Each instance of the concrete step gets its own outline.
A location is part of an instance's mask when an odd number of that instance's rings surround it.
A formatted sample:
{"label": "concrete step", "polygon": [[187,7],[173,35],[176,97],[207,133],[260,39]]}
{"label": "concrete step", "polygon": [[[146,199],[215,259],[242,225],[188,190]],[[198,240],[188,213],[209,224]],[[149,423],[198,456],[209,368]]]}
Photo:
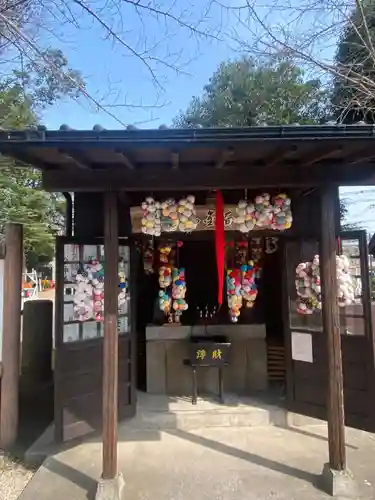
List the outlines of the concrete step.
{"label": "concrete step", "polygon": [[[141,430],[146,429],[164,430],[173,429],[191,430],[195,429],[215,427],[260,427],[272,425],[283,427],[298,425],[309,425],[322,422],[306,417],[297,416],[284,409],[282,400],[277,404],[268,404],[253,398],[247,397],[227,396],[224,405],[209,397],[199,398],[196,406],[191,404],[191,398],[183,398],[144,394],[140,394],[137,407],[137,416],[130,421],[123,424],[128,430],[133,429]],[[305,424],[303,419],[307,419]]]}
{"label": "concrete step", "polygon": [[[158,431],[178,429],[188,431],[209,428],[249,428],[271,426],[277,426],[286,428],[319,425],[325,424],[322,421],[287,411],[283,406],[284,402],[282,398],[276,399],[273,404],[263,398],[249,397],[242,397],[227,395],[224,404],[220,404],[215,398],[209,397],[198,398],[197,405],[191,405],[191,397],[173,397],[138,393],[137,408],[137,416],[130,420],[121,422],[118,429],[119,441],[127,441],[133,439],[138,439],[139,431]],[[54,432],[54,427],[52,423],[26,452],[25,458],[28,463],[38,465],[49,455],[55,453],[59,447],[53,442]]]}

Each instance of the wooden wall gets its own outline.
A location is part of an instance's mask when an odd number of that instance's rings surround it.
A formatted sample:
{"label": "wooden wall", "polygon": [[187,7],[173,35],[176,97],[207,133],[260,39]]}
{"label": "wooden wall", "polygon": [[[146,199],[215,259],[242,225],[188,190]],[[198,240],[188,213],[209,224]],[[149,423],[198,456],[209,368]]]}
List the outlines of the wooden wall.
{"label": "wooden wall", "polygon": [[[97,193],[76,193],[74,199],[74,236],[81,238],[87,238],[104,237],[104,232],[103,193],[99,192]],[[129,210],[125,202],[119,199],[118,203],[119,217],[119,237],[129,236],[131,233],[131,227]]]}
{"label": "wooden wall", "polygon": [[[103,193],[99,192],[95,193],[76,193],[74,199],[74,228],[75,236],[87,238],[98,237],[102,237],[104,229],[103,206]],[[291,236],[314,235],[319,235],[320,212],[319,209],[319,192],[315,189],[302,191],[291,190],[288,194],[292,200],[293,224],[292,228],[286,234]],[[128,236],[131,232],[130,214],[128,212],[129,205],[119,199],[119,231],[121,237]],[[223,192],[226,203],[236,203],[244,194],[242,190],[231,191]],[[142,199],[149,195],[149,193],[129,193],[129,204],[134,205],[139,204]],[[337,231],[339,231],[340,224],[339,215],[339,199],[337,195]],[[200,203],[204,202],[205,193],[201,192],[198,197]],[[160,193],[160,196],[172,195],[177,196],[178,192],[174,193]],[[251,198],[256,194],[251,192],[248,197]],[[276,194],[279,191],[276,189],[272,194]]]}

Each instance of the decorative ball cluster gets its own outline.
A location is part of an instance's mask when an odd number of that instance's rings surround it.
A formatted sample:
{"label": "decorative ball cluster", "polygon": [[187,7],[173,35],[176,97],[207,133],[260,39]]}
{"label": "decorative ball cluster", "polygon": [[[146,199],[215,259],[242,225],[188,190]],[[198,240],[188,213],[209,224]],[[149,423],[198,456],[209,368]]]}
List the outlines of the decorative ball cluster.
{"label": "decorative ball cluster", "polygon": [[236,208],[237,216],[234,221],[237,229],[243,233],[247,233],[255,229],[265,229],[265,228],[282,231],[290,228],[292,224],[291,199],[285,194],[279,194],[272,199],[267,192],[255,198],[254,203],[243,200],[239,201]]}
{"label": "decorative ball cluster", "polygon": [[[91,320],[102,321],[104,312],[104,266],[97,260],[93,259],[87,264],[81,265],[77,271],[75,279],[77,284],[76,293],[74,297],[74,304],[73,308],[74,316],[77,320],[82,322]],[[122,259],[119,263],[119,286],[120,290],[118,294],[118,306],[120,309],[129,297],[128,284],[125,274],[125,265]]]}
{"label": "decorative ball cluster", "polygon": [[338,289],[338,303],[340,307],[344,307],[353,304],[355,300],[355,286],[354,281],[350,273],[350,261],[346,255],[336,256],[337,281]]}
{"label": "decorative ball cluster", "polygon": [[171,310],[171,298],[168,294],[166,290],[162,289],[159,292],[159,306],[160,310],[164,312],[165,316],[169,314]]}
{"label": "decorative ball cluster", "polygon": [[160,236],[162,232],[177,232],[175,231],[187,232],[196,229],[198,222],[196,215],[195,202],[195,197],[190,195],[185,198],[180,199],[177,203],[172,197],[162,202],[155,201],[152,197],[147,197],[141,206],[143,212],[141,229],[144,234],[155,236]]}
{"label": "decorative ball cluster", "polygon": [[313,261],[300,263],[296,269],[295,285],[298,297],[297,300],[297,311],[299,314],[310,315],[317,311],[321,310],[321,290],[320,279],[319,256],[315,254]]}
{"label": "decorative ball cluster", "polygon": [[177,320],[182,314],[182,312],[188,309],[188,305],[185,299],[186,289],[185,268],[173,268],[172,273],[173,284],[172,287],[173,310],[175,311],[175,316],[177,316]]}
{"label": "decorative ball cluster", "polygon": [[154,273],[154,250],[152,242],[148,241],[143,248],[143,263],[144,271],[146,275],[150,275]]}
{"label": "decorative ball cluster", "polygon": [[142,211],[142,216],[141,227],[142,233],[154,236],[161,236],[160,202],[155,202],[154,198],[149,197],[144,200],[141,205]]}
{"label": "decorative ball cluster", "polygon": [[[295,284],[298,297],[297,302],[297,312],[300,314],[309,315],[321,310],[322,306],[321,289],[320,277],[319,256],[315,255],[312,261],[301,263],[297,266]],[[344,307],[353,304],[355,300],[355,290],[353,280],[350,271],[350,261],[346,255],[336,256],[337,286],[337,297],[339,306]]]}
{"label": "decorative ball cluster", "polygon": [[188,309],[188,305],[185,299],[186,291],[185,269],[174,267],[172,246],[168,245],[159,247],[159,261],[160,265],[159,270],[159,284],[160,288],[159,295],[159,308],[167,316],[169,316],[168,320],[172,323],[173,319],[172,311],[174,314],[174,320],[178,323],[183,312]]}
{"label": "decorative ball cluster", "polygon": [[255,279],[257,275],[257,270],[254,266],[254,264],[251,260],[248,265],[241,265],[242,284],[241,289],[241,293],[243,298],[245,302],[245,307],[250,308],[254,306],[258,293],[258,289],[256,284]]}
{"label": "decorative ball cluster", "polygon": [[227,298],[230,318],[233,323],[237,322],[240,315],[240,311],[243,306],[250,308],[253,307],[258,293],[257,286],[255,280],[257,272],[253,262],[249,260],[249,263],[243,265],[239,268],[227,270]]}
{"label": "decorative ball cluster", "polygon": [[160,247],[159,248],[159,271],[158,278],[160,290],[159,293],[159,306],[160,310],[164,312],[165,315],[169,315],[171,311],[171,307],[172,303],[171,298],[167,290],[171,286],[172,282],[172,270],[173,266],[172,259],[172,247],[169,245],[165,245]]}
{"label": "decorative ball cluster", "polygon": [[237,322],[240,315],[240,310],[242,307],[243,302],[243,298],[241,292],[241,273],[240,269],[229,269],[227,272],[227,298],[230,318],[232,322]]}
{"label": "decorative ball cluster", "polygon": [[129,289],[125,271],[125,263],[124,261],[121,257],[118,265],[119,287],[120,290],[118,294],[118,305],[119,311],[125,303],[129,298]]}
{"label": "decorative ball cluster", "polygon": [[160,263],[159,272],[159,284],[160,288],[165,289],[169,287],[172,283],[172,265],[171,261],[172,253],[172,246],[166,245],[159,248],[159,259]]}

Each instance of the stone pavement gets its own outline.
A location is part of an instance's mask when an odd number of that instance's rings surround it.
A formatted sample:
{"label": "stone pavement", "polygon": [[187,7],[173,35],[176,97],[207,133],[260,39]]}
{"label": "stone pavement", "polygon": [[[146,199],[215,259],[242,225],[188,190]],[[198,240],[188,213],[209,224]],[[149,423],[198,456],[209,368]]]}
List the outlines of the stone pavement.
{"label": "stone pavement", "polygon": [[[145,430],[129,430],[119,445],[119,467],[125,478],[124,500],[297,500],[322,500],[330,497],[318,489],[320,474],[327,457],[326,425],[299,428],[284,429],[276,427],[232,428],[211,428],[199,430],[186,430],[172,429],[167,431]],[[33,478],[19,500],[94,500],[97,482],[101,472],[101,446],[99,440],[92,440],[49,457]],[[361,494],[366,499],[375,498],[371,483],[375,484],[375,435],[347,429],[348,464],[358,481]]]}

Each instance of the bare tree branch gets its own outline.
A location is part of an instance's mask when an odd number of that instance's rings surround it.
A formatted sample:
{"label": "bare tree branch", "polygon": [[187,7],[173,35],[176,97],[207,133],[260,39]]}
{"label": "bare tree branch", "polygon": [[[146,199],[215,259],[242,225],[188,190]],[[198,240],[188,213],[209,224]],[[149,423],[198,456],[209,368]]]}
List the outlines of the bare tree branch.
{"label": "bare tree branch", "polygon": [[[42,62],[44,70],[56,75],[59,69],[46,59],[45,53],[49,48],[47,38],[53,39],[63,51],[66,40],[66,30],[71,34],[75,30],[80,39],[96,25],[102,33],[103,44],[110,42],[115,50],[121,49],[121,56],[133,58],[140,63],[140,73],[145,67],[158,93],[164,91],[169,72],[188,75],[188,67],[196,55],[187,52],[184,42],[180,42],[180,46],[174,42],[179,32],[193,38],[198,52],[202,41],[220,43],[222,27],[212,12],[213,8],[221,12],[213,0],[204,0],[198,7],[192,3],[191,8],[181,7],[179,1],[157,0],[57,0],[4,0],[5,4],[0,7],[0,63],[2,54],[15,52],[15,59],[10,58],[14,68],[20,67],[22,56],[39,66]],[[120,94],[127,94],[126,81],[122,81],[117,83],[118,93],[114,87],[109,88],[105,99],[96,97],[87,90],[86,86],[76,81],[78,92],[94,105],[95,109],[101,110],[124,126],[123,122],[113,111],[120,108],[149,110],[162,107],[162,99],[157,98],[155,103],[133,102],[123,98]],[[64,80],[72,78],[68,75],[60,75]],[[32,29],[32,35],[27,32]]]}

